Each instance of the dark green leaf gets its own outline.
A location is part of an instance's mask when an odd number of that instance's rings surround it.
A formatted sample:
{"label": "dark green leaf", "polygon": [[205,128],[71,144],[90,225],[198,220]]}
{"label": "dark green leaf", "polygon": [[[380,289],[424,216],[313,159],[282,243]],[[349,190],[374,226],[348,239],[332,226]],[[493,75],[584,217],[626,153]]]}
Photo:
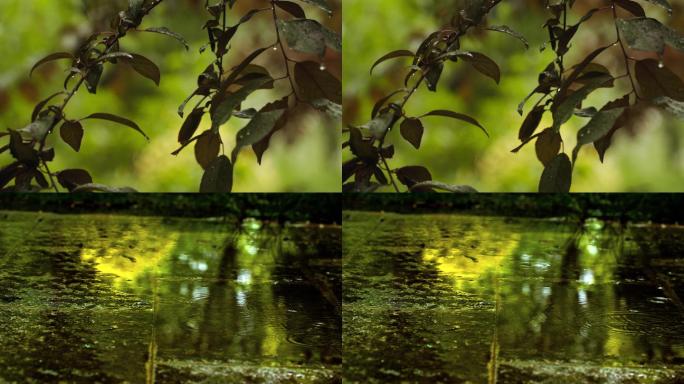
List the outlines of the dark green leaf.
{"label": "dark green leaf", "polygon": [[537,158],[546,166],[548,166],[558,154],[562,143],[562,137],[557,131],[551,128],[547,128],[539,134],[535,146]]}
{"label": "dark green leaf", "polygon": [[413,145],[417,149],[419,149],[421,144],[422,138],[424,132],[424,128],[420,120],[416,118],[406,118],[402,123],[400,127],[400,132],[403,138]]}
{"label": "dark green leaf", "polygon": [[73,148],[76,152],[80,151],[80,148],[84,132],[82,125],[77,121],[65,121],[62,125],[60,129],[60,136],[64,142]]}
{"label": "dark green leaf", "polygon": [[649,100],[664,96],[679,101],[684,101],[684,82],[673,72],[669,69],[661,65],[658,61],[651,59],[645,59],[637,62],[635,66],[635,74],[641,90],[641,96]]}
{"label": "dark green leaf", "polygon": [[489,135],[487,131],[478,121],[473,118],[469,116],[451,111],[445,110],[435,110],[421,116],[420,118],[432,116],[438,116],[451,118],[463,121],[478,127],[489,137]]}
{"label": "dark green leaf", "polygon": [[432,180],[432,176],[426,167],[418,166],[408,166],[396,170],[395,172],[400,182],[410,188],[416,184]]}
{"label": "dark green leaf", "polygon": [[524,121],[520,129],[519,134],[519,139],[522,141],[529,139],[534,133],[539,125],[545,112],[545,108],[543,105],[539,105],[532,110],[528,115]]}
{"label": "dark green leaf", "polygon": [[232,165],[227,157],[222,155],[213,160],[209,166],[205,171],[201,181],[200,190],[201,193],[228,193],[232,191],[233,177],[233,169]]}
{"label": "dark green leaf", "polygon": [[470,52],[470,55],[466,55],[462,56],[463,60],[470,63],[477,70],[483,74],[491,78],[498,84],[499,84],[501,76],[500,69],[498,65],[491,59],[485,55],[477,52]]}
{"label": "dark green leaf", "polygon": [[341,51],[341,42],[340,38],[336,33],[329,30],[316,21],[309,19],[294,19],[292,20],[278,20],[277,25],[279,32],[285,39],[289,47],[294,50],[301,52],[313,54],[323,57],[327,46],[337,51]]}
{"label": "dark green leaf", "polygon": [[513,30],[509,27],[505,25],[500,25],[502,26],[490,26],[485,29],[489,30],[504,33],[514,37],[519,40],[524,44],[526,49],[530,48],[529,47],[529,43],[525,37],[521,34]]}
{"label": "dark green leaf", "polygon": [[183,144],[190,140],[194,135],[198,128],[201,122],[203,116],[205,112],[202,108],[197,108],[191,112],[185,121],[179,132],[178,139],[179,143]]}
{"label": "dark green leaf", "polygon": [[141,55],[135,54],[131,54],[131,57],[128,61],[136,72],[145,77],[151,80],[159,87],[161,74],[159,69],[155,63],[145,57]]}
{"label": "dark green leaf", "polygon": [[94,113],[80,120],[93,119],[97,119],[110,121],[115,122],[119,124],[127,126],[137,131],[143,135],[148,141],[149,138],[136,123],[132,121],[122,117],[107,113]]}
{"label": "dark green leaf", "polygon": [[72,191],[77,187],[81,185],[88,184],[93,182],[92,178],[89,173],[85,170],[81,169],[67,169],[57,173],[57,178],[59,183],[65,188],[70,191]]}
{"label": "dark green leaf", "polygon": [[385,55],[376,61],[372,66],[370,70],[371,75],[373,71],[379,64],[380,64],[388,60],[401,57],[414,57],[414,53],[408,50],[395,50]]}
{"label": "dark green leaf", "polygon": [[32,68],[30,72],[29,76],[31,76],[34,70],[40,66],[48,62],[57,60],[62,59],[73,59],[74,58],[72,54],[65,52],[57,52],[59,53],[54,53],[47,56],[38,61]]}
{"label": "dark green leaf", "polygon": [[103,71],[104,67],[102,63],[98,63],[89,69],[86,75],[85,82],[88,92],[92,94],[96,94],[98,85]]}
{"label": "dark green leaf", "polygon": [[568,193],[570,190],[572,179],[572,165],[569,158],[566,154],[562,153],[554,158],[545,168],[540,181],[539,192],[544,193]]}
{"label": "dark green leaf", "polygon": [[148,32],[156,33],[172,37],[179,41],[180,42],[185,46],[186,50],[189,50],[189,46],[187,42],[182,35],[172,31],[165,27],[156,27],[152,28],[148,28],[143,31]]}
{"label": "dark green leaf", "polygon": [[222,141],[220,135],[209,130],[203,133],[198,139],[195,145],[195,156],[198,163],[206,170],[214,160],[218,157]]}
{"label": "dark green leaf", "polygon": [[251,121],[242,129],[236,134],[236,146],[232,154],[232,162],[235,163],[239,151],[244,147],[250,146],[259,142],[270,134],[288,106],[288,99],[284,98],[267,105],[259,111]]}
{"label": "dark green leaf", "polygon": [[327,99],[337,104],[342,104],[342,87],[341,82],[327,71],[321,69],[318,63],[309,61],[296,64],[294,69],[295,75],[295,80],[299,89],[299,95],[305,100],[310,101],[320,99]]}

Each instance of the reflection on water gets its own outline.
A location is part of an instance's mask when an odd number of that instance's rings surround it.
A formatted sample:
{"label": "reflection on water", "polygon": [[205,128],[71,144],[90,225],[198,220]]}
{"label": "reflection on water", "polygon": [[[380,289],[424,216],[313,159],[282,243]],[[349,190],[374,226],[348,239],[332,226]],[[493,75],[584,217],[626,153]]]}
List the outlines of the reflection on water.
{"label": "reflection on water", "polygon": [[91,215],[72,216],[20,213],[0,213],[0,312],[0,379],[24,382],[28,376],[36,382],[74,381],[79,382],[198,382],[208,377],[219,377],[221,382],[337,382],[341,359],[341,321],[339,303],[341,295],[340,228],[305,225],[281,227],[248,219],[240,225],[227,222]]}
{"label": "reflection on water", "polygon": [[683,380],[684,348],[684,260],[684,228],[678,227],[632,226],[589,220],[583,223],[560,221],[441,215],[406,216],[368,213],[347,213],[344,224],[344,377],[350,382],[576,382],[607,382],[608,374],[613,382],[677,382]]}

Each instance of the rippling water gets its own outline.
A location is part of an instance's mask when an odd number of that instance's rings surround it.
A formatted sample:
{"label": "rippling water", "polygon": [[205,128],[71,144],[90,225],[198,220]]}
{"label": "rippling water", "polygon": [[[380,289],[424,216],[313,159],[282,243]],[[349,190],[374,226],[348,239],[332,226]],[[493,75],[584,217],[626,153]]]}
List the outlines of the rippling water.
{"label": "rippling water", "polygon": [[497,382],[656,382],[677,382],[684,379],[684,305],[681,300],[684,296],[684,231],[683,227],[629,226],[592,220],[580,224],[571,221],[519,219],[452,215],[405,215],[347,212],[343,229],[344,293],[344,375],[348,382]]}
{"label": "rippling water", "polygon": [[339,227],[306,225],[280,226],[249,219],[240,224],[219,221],[92,215],[79,216],[0,212],[0,342],[0,381],[71,382],[192,382],[215,376],[221,381],[241,383],[247,380],[274,382],[338,382],[341,356],[341,263],[340,256],[341,231]]}

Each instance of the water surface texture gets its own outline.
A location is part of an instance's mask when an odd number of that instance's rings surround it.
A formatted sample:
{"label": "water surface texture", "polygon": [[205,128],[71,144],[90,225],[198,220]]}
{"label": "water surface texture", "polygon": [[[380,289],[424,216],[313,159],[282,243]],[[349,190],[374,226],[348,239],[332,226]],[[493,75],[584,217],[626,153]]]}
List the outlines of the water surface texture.
{"label": "water surface texture", "polygon": [[303,225],[280,226],[249,219],[237,224],[228,220],[199,220],[97,215],[64,215],[0,212],[0,382],[155,383],[215,382],[256,383],[327,383],[340,381],[341,343],[340,299],[341,295],[341,228],[333,226]]}
{"label": "water surface texture", "polygon": [[453,215],[405,215],[345,212],[343,234],[344,288],[343,304],[344,376],[347,382],[488,383],[675,383],[684,381],[684,228],[675,226],[631,225],[589,219],[584,221],[523,219]]}

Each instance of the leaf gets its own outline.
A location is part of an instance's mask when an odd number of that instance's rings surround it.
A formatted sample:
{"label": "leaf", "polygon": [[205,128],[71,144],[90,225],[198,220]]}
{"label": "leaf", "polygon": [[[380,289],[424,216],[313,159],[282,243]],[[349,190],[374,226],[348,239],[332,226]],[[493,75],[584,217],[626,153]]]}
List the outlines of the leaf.
{"label": "leaf", "polygon": [[127,126],[139,132],[149,141],[149,138],[136,123],[132,121],[122,117],[107,113],[94,113],[80,120],[93,119],[97,119],[110,121],[115,122],[119,124]]}
{"label": "leaf", "polygon": [[539,188],[539,192],[544,193],[568,193],[570,190],[572,179],[572,165],[569,158],[566,154],[562,153],[556,156],[545,168],[541,177]]}
{"label": "leaf", "polygon": [[413,145],[417,149],[419,149],[421,144],[422,138],[424,132],[424,128],[420,120],[416,118],[405,118],[400,127],[400,132],[403,138]]}
{"label": "leaf", "polygon": [[376,149],[370,141],[364,139],[362,134],[359,128],[353,127],[349,127],[350,137],[350,148],[351,152],[366,163],[371,165],[377,164],[379,159],[379,155]]}
{"label": "leaf", "polygon": [[651,101],[654,103],[654,104],[664,109],[676,117],[680,119],[684,119],[684,102],[671,99],[672,98],[661,96],[663,97],[658,97]]}
{"label": "leaf", "polygon": [[87,73],[85,79],[86,87],[89,93],[96,94],[98,85],[102,74],[104,67],[102,63],[98,63],[98,64],[90,68]]}
{"label": "leaf", "polygon": [[227,96],[221,102],[213,111],[211,116],[212,120],[212,130],[218,131],[219,127],[226,123],[233,115],[233,113],[239,106],[251,93],[260,88],[265,84],[272,81],[266,78],[259,78],[247,84],[234,93],[231,93]]}
{"label": "leaf", "polygon": [[342,106],[327,99],[320,98],[322,99],[317,99],[310,101],[311,105],[318,110],[325,113],[330,117],[334,119],[338,119],[338,120],[342,118]]}
{"label": "leaf", "polygon": [[438,63],[433,65],[424,70],[424,74],[427,85],[428,90],[435,92],[437,91],[437,87],[442,74],[445,65],[441,62]]}
{"label": "leaf", "polygon": [[524,121],[520,129],[519,134],[519,139],[522,141],[529,139],[534,133],[539,125],[546,110],[543,105],[539,105],[532,110],[528,115]]}
{"label": "leaf", "polygon": [[299,89],[299,94],[304,100],[309,101],[320,99],[327,99],[337,104],[342,104],[342,87],[341,82],[326,70],[321,70],[319,64],[311,61],[302,62],[296,63],[294,68],[295,80]]}
{"label": "leaf", "polygon": [[627,45],[631,48],[637,50],[656,52],[660,54],[664,53],[666,43],[676,49],[684,51],[684,37],[674,30],[664,25],[659,21],[653,18],[641,17],[642,18],[624,19],[617,19],[617,25]]}
{"label": "leaf", "polygon": [[424,181],[426,182],[421,182],[414,185],[410,188],[413,193],[422,189],[436,189],[454,193],[479,193],[476,189],[470,186],[466,185],[452,185],[440,182],[434,181]]}
{"label": "leaf", "polygon": [[36,120],[39,114],[47,103],[52,99],[57,96],[65,93],[64,91],[60,91],[50,96],[44,100],[40,102],[35,106],[33,111],[32,114],[31,120],[34,121]]}
{"label": "leaf", "polygon": [[32,75],[33,71],[39,67],[40,66],[48,62],[63,59],[74,59],[74,57],[71,53],[63,52],[59,52],[57,53],[53,53],[41,59],[34,65],[30,71],[29,76],[30,78]]}
{"label": "leaf", "polygon": [[370,70],[371,75],[373,71],[379,64],[380,64],[388,60],[401,57],[413,57],[415,56],[413,52],[408,50],[395,50],[383,56],[375,62],[372,66]]}
{"label": "leaf", "polygon": [[20,162],[14,162],[0,169],[0,188],[4,188],[12,179],[16,177],[21,170],[20,166]]}
{"label": "leaf", "polygon": [[284,128],[288,122],[288,112],[286,109],[281,117],[276,123],[274,127],[268,135],[258,142],[252,145],[252,148],[257,158],[258,163],[261,164],[263,156],[265,152],[269,147],[272,136],[278,131]]}
{"label": "leaf", "polygon": [[154,27],[152,28],[148,28],[142,31],[156,33],[168,36],[174,38],[180,42],[185,46],[186,50],[189,50],[189,46],[187,42],[183,36],[177,33],[172,31],[165,27]]}
{"label": "leaf", "polygon": [[110,61],[114,61],[119,58],[124,59],[133,59],[133,55],[125,52],[113,52],[104,55],[98,58],[97,61],[100,62]]}
{"label": "leaf", "polygon": [[386,103],[390,99],[397,94],[404,92],[406,92],[405,90],[401,89],[402,90],[395,91],[379,100],[376,102],[373,108],[371,115],[374,119],[376,117],[382,108]]}
{"label": "leaf", "polygon": [[575,164],[579,151],[583,145],[590,144],[606,136],[613,128],[617,120],[624,112],[625,108],[615,108],[613,109],[601,110],[591,119],[589,123],[582,128],[578,133],[577,138],[577,144],[573,152],[573,158],[572,163]]}
{"label": "leaf", "polygon": [[275,5],[296,18],[306,18],[304,10],[297,4],[293,2],[289,1],[275,1]]}
{"label": "leaf", "polygon": [[649,100],[664,96],[679,101],[684,101],[684,82],[673,72],[669,69],[663,66],[657,61],[653,59],[647,59],[645,60],[637,61],[635,67],[635,75],[640,87],[641,92],[641,96]]}
{"label": "leaf", "polygon": [[326,47],[329,47],[337,51],[341,51],[341,42],[340,38],[336,33],[329,30],[315,20],[307,19],[295,19],[291,20],[278,20],[277,25],[278,31],[285,39],[289,48],[300,52],[314,54],[320,57],[325,56]]}
{"label": "leaf", "polygon": [[18,131],[10,130],[10,151],[13,157],[20,161],[20,162],[29,166],[30,167],[36,167],[39,162],[38,154],[36,150],[34,150],[32,145],[24,143],[21,135]]}
{"label": "leaf", "polygon": [[18,131],[28,134],[35,142],[43,142],[45,138],[52,128],[56,122],[57,117],[54,113],[50,112],[39,115],[38,119]]}
{"label": "leaf", "polygon": [[77,152],[79,152],[84,132],[82,125],[77,121],[65,121],[60,128],[60,136],[64,142],[70,146]]}
{"label": "leaf", "polygon": [[131,54],[131,58],[128,61],[136,72],[145,77],[151,80],[159,87],[160,82],[161,74],[159,69],[156,64],[147,58],[141,55],[135,54]]}
{"label": "leaf", "polygon": [[447,117],[463,121],[478,127],[489,137],[489,135],[487,131],[478,121],[473,118],[469,116],[451,111],[445,110],[435,110],[421,116],[420,118],[432,116],[436,116]]}
{"label": "leaf", "polygon": [[646,15],[644,10],[641,5],[631,0],[616,0],[615,3],[620,7],[629,12],[633,15],[639,17],[645,17]]}
{"label": "leaf", "polygon": [[192,111],[188,116],[185,121],[179,132],[178,139],[179,143],[183,144],[189,141],[193,137],[199,126],[205,112],[202,108],[197,108]]}
{"label": "leaf", "polygon": [[195,146],[195,157],[198,163],[203,169],[207,169],[218,156],[219,154],[222,141],[220,135],[210,130],[203,133],[197,140]]}
{"label": "leaf", "polygon": [[236,146],[232,153],[232,162],[235,164],[239,151],[243,148],[257,143],[269,135],[272,131],[288,106],[288,101],[286,97],[273,103],[267,105],[259,111],[251,121],[242,129],[236,134]]}
{"label": "leaf", "polygon": [[554,125],[553,126],[554,130],[559,130],[561,126],[571,118],[577,106],[592,92],[603,85],[613,80],[612,76],[603,75],[597,78],[587,84],[582,88],[576,91],[570,95],[559,105],[554,104],[552,108]]}
{"label": "leaf", "polygon": [[233,168],[229,159],[223,155],[213,160],[204,173],[201,181],[200,190],[201,193],[228,193],[232,191],[233,177]]}
{"label": "leaf", "polygon": [[529,49],[529,43],[525,37],[520,33],[511,29],[511,28],[505,25],[500,25],[502,26],[490,26],[485,29],[487,30],[494,31],[504,33],[509,35],[521,41],[524,45],[526,49]]}
{"label": "leaf", "polygon": [[562,142],[562,137],[558,132],[551,128],[548,128],[540,133],[535,144],[535,149],[537,157],[545,166],[549,165],[557,155],[560,150]]}
{"label": "leaf", "polygon": [[485,55],[477,52],[470,52],[470,55],[461,56],[463,60],[470,63],[477,70],[481,73],[491,78],[498,84],[500,83],[501,74],[500,69],[496,62],[491,59]]}
{"label": "leaf", "polygon": [[407,186],[408,188],[412,188],[416,184],[433,180],[432,179],[432,176],[427,168],[420,166],[407,166],[396,170],[395,172],[399,180],[402,184]]}
{"label": "leaf", "polygon": [[316,6],[324,11],[329,14],[332,14],[332,10],[326,0],[299,0],[307,3]]}
{"label": "leaf", "polygon": [[92,178],[89,173],[85,170],[81,169],[67,169],[57,173],[57,178],[59,183],[65,188],[71,192],[78,186],[88,184],[93,182]]}

